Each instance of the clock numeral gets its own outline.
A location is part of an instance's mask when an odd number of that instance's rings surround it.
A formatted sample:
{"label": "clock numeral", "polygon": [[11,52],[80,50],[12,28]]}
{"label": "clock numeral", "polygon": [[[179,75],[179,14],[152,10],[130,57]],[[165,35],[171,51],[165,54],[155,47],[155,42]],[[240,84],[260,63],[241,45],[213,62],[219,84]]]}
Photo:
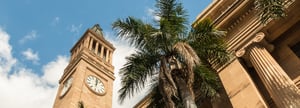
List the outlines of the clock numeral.
{"label": "clock numeral", "polygon": [[86,82],[89,87],[90,88],[92,88],[90,89],[97,93],[101,93],[99,94],[105,93],[104,86],[104,85],[101,80],[94,76],[88,76]]}
{"label": "clock numeral", "polygon": [[70,89],[72,82],[73,78],[71,77],[68,79],[66,79],[68,80],[63,83],[63,87],[61,91],[61,94],[59,95],[63,96],[68,90],[69,89]]}
{"label": "clock numeral", "polygon": [[92,80],[90,76],[89,78],[88,76],[87,81],[91,81]]}

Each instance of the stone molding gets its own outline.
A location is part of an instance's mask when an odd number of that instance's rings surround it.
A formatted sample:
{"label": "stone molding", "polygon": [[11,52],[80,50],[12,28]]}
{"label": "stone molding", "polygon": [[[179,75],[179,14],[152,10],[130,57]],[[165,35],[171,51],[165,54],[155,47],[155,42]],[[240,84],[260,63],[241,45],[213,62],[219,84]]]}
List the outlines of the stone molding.
{"label": "stone molding", "polygon": [[235,54],[237,57],[241,57],[244,56],[247,52],[248,47],[252,45],[250,44],[256,44],[262,42],[266,42],[264,41],[263,41],[265,36],[265,33],[261,32],[260,32],[256,34],[255,37],[252,38],[251,41],[248,42],[245,46],[240,49],[236,51],[235,50]]}

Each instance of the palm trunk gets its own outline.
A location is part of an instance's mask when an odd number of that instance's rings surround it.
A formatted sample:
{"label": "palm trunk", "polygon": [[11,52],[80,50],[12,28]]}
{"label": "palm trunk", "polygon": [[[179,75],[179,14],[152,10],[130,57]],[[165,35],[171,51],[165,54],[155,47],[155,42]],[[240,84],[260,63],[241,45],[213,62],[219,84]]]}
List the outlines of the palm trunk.
{"label": "palm trunk", "polygon": [[197,108],[193,94],[192,88],[188,87],[188,85],[185,80],[181,77],[180,76],[176,76],[176,78],[174,78],[176,83],[177,83],[177,86],[181,97],[184,104],[184,107],[187,108]]}
{"label": "palm trunk", "polygon": [[159,88],[160,92],[163,97],[164,101],[165,101],[166,105],[167,108],[175,108],[175,104],[172,99],[172,96],[176,96],[177,89],[170,72],[171,71],[167,69],[166,62],[166,60],[163,56],[161,59],[161,65],[159,75]]}
{"label": "palm trunk", "polygon": [[160,77],[159,84],[159,88],[160,94],[161,94],[166,105],[166,108],[175,108],[175,104],[172,99],[172,95],[175,93],[173,93],[174,91],[172,87],[169,83],[162,72],[161,74],[160,72],[159,77]]}

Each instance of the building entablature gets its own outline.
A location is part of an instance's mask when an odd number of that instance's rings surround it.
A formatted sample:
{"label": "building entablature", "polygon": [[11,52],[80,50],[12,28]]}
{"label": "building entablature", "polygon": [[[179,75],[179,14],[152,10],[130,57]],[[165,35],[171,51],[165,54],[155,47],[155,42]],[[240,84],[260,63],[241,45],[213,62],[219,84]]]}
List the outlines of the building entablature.
{"label": "building entablature", "polygon": [[[270,42],[274,41],[278,37],[287,29],[299,21],[300,15],[295,15],[293,14],[300,10],[295,9],[300,3],[294,3],[294,0],[286,0],[286,9],[287,15],[295,19],[292,20],[285,18],[278,20],[271,20],[266,24],[262,24],[259,17],[258,12],[254,7],[254,0],[231,0],[227,1],[221,0],[215,0],[210,7],[206,9],[203,13],[199,15],[197,19],[193,25],[197,24],[200,21],[206,18],[209,18],[213,20],[214,24],[218,29],[227,31],[227,35],[226,39],[228,47],[228,51],[233,52],[238,50],[242,48],[246,45],[248,41],[255,37],[256,33],[263,32],[266,34],[266,40]],[[280,28],[283,30],[275,30]],[[284,26],[284,28],[281,28],[280,27]]]}
{"label": "building entablature", "polygon": [[[268,19],[266,23],[262,23],[259,14],[260,11],[255,9],[254,2],[256,0],[241,0],[229,1],[230,5],[226,4],[227,1],[221,0],[215,0],[212,5],[201,14],[199,16],[193,25],[194,26],[203,19],[207,18],[211,18],[215,27],[221,30],[227,31],[226,39],[227,49],[233,55],[231,60],[227,64],[214,68],[216,69],[234,107],[240,106],[250,106],[248,104],[242,103],[239,100],[244,98],[238,95],[247,95],[250,91],[256,94],[256,100],[252,102],[255,103],[260,102],[262,107],[288,107],[295,108],[300,106],[300,89],[299,91],[300,83],[300,73],[299,75],[300,57],[300,14],[295,14],[300,12],[300,2],[295,0],[285,0],[284,5],[286,16],[279,19]],[[250,87],[246,90],[242,91],[240,88],[246,85]],[[241,79],[233,80],[237,75],[244,76]],[[234,85],[236,81],[241,83]],[[258,104],[250,104],[254,105]]]}

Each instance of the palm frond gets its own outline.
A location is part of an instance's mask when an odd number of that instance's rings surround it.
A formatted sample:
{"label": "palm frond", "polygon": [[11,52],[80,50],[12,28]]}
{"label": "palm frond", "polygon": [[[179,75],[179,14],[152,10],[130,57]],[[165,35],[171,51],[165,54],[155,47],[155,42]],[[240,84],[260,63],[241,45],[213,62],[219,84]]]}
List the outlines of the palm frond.
{"label": "palm frond", "polygon": [[131,45],[137,47],[135,48],[140,48],[144,46],[144,45],[148,43],[146,43],[147,37],[149,37],[149,34],[150,36],[152,32],[156,31],[156,30],[152,25],[148,24],[145,23],[140,20],[133,17],[129,17],[123,20],[119,19],[112,24],[113,28],[113,29],[117,31],[117,34],[119,38],[127,40]]}
{"label": "palm frond", "polygon": [[151,89],[150,88],[151,93],[148,95],[150,95],[149,98],[150,98],[149,105],[148,104],[147,108],[165,108],[166,106],[165,101],[164,103],[163,97],[160,93],[159,89],[158,84],[158,82],[156,82],[157,84],[153,85]]}
{"label": "palm frond", "polygon": [[192,40],[196,40],[197,39],[201,36],[203,36],[207,34],[208,33],[212,32],[214,28],[212,24],[213,24],[211,19],[206,18],[206,19],[201,20],[200,22],[196,24],[196,26],[192,28],[190,32],[190,36],[188,38]]}
{"label": "palm frond", "polygon": [[179,42],[177,43],[173,46],[174,50],[176,50],[183,58],[185,63],[192,68],[193,68],[197,65],[200,65],[200,60],[197,54],[194,50],[188,43],[183,42]]}
{"label": "palm frond", "polygon": [[186,12],[183,8],[181,3],[177,3],[176,0],[157,0],[156,8],[157,6],[158,10],[156,11],[156,15],[160,17],[159,25],[161,30],[167,33],[172,34],[171,36],[175,36],[180,33],[185,33],[187,29],[187,18]]}
{"label": "palm frond", "polygon": [[286,16],[284,9],[284,1],[286,0],[255,0],[254,5],[255,3],[255,7],[258,11],[259,10],[260,19],[263,24],[264,24],[271,18],[276,19],[281,18],[285,16]]}
{"label": "palm frond", "polygon": [[159,56],[156,54],[151,53],[143,51],[140,51],[135,54],[133,54],[130,56],[126,58],[127,62],[120,70],[121,82],[122,86],[120,90],[119,91],[119,99],[121,103],[123,102],[126,97],[132,97],[135,92],[140,92],[138,91],[142,88],[144,88],[145,83],[148,76],[152,76],[156,71],[157,63],[159,60]]}
{"label": "palm frond", "polygon": [[203,65],[199,66],[198,66],[195,71],[196,74],[195,75],[196,78],[194,79],[198,82],[201,82],[194,85],[194,89],[198,90],[195,94],[197,95],[198,99],[213,98],[217,94],[219,89],[221,88],[221,84],[219,79],[217,75],[214,71],[213,69],[206,67],[208,66]]}
{"label": "palm frond", "polygon": [[195,48],[198,55],[202,61],[208,63],[208,60],[212,60],[213,59],[222,64],[229,60],[228,52],[226,51],[225,36],[226,32],[224,31],[217,30],[213,25],[211,20],[209,19],[205,19],[201,21],[192,29],[190,34],[188,38],[190,39],[190,43],[193,48]]}

